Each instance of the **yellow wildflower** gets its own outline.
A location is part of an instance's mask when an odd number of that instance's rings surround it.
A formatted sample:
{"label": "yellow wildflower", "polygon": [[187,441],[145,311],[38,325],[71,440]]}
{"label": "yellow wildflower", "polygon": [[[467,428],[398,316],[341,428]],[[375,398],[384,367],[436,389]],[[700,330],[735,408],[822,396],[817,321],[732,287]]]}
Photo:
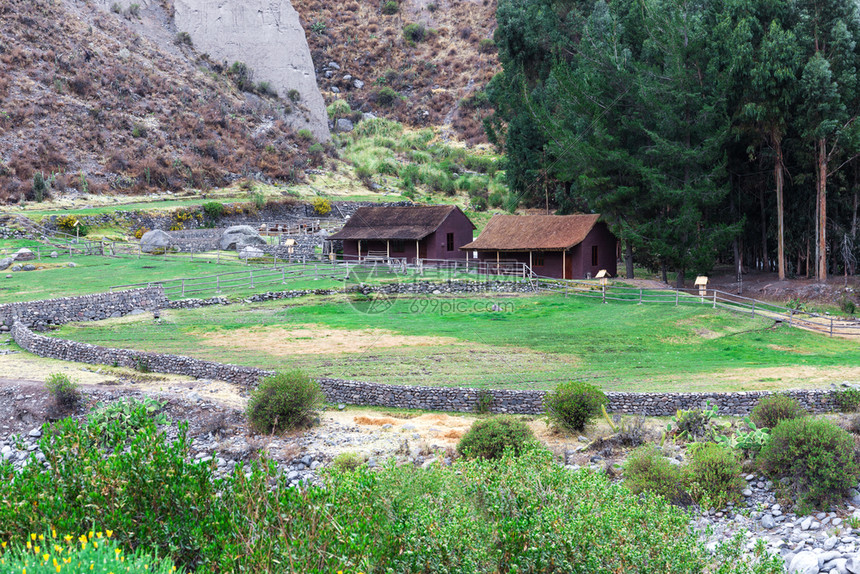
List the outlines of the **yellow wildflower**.
{"label": "yellow wildflower", "polygon": [[111,538],[113,533],[113,531],[108,529],[107,531],[106,529],[106,534],[107,538]]}
{"label": "yellow wildflower", "polygon": [[43,534],[39,534],[38,538],[40,541],[44,541],[45,539],[44,535]]}
{"label": "yellow wildflower", "polygon": [[93,531],[89,531],[88,536],[89,539],[93,539],[92,538],[94,534]]}
{"label": "yellow wildflower", "polygon": [[47,562],[50,557],[48,554],[43,554],[43,560]]}
{"label": "yellow wildflower", "polygon": [[55,538],[57,537],[57,534],[55,528],[52,527],[51,533],[52,531],[52,537]]}
{"label": "yellow wildflower", "polygon": [[37,554],[40,552],[40,546],[36,545],[34,548],[34,553]]}
{"label": "yellow wildflower", "polygon": [[64,539],[67,543],[70,542],[74,538],[70,535],[66,535],[65,534]]}
{"label": "yellow wildflower", "polygon": [[94,548],[98,549],[98,545],[97,541],[93,541]]}
{"label": "yellow wildflower", "polygon": [[30,536],[31,540],[35,541],[37,537],[38,536],[34,533],[31,533]]}
{"label": "yellow wildflower", "polygon": [[32,549],[32,545],[30,541],[28,540],[26,544],[27,550]]}

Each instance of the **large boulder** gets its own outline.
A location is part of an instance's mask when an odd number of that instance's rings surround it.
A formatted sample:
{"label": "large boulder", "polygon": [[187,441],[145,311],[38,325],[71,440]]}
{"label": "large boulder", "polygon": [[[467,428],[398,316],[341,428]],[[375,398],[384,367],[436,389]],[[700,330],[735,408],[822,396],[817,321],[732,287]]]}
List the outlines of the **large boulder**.
{"label": "large boulder", "polygon": [[21,248],[15,253],[14,257],[15,261],[29,261],[35,259],[35,255],[30,249],[26,248]]}
{"label": "large boulder", "polygon": [[261,237],[257,231],[251,227],[246,225],[238,225],[227,228],[222,235],[219,241],[219,248],[222,250],[235,250],[240,251],[246,247],[258,245],[266,245],[265,239]]}
{"label": "large boulder", "polygon": [[245,246],[239,253],[239,257],[243,259],[256,258],[265,257],[265,252],[257,247],[251,246]]}
{"label": "large boulder", "polygon": [[7,257],[0,259],[0,270],[5,270],[15,261],[14,257]]}
{"label": "large boulder", "polygon": [[172,245],[172,239],[170,235],[164,231],[160,230],[151,230],[142,235],[140,242],[141,251],[145,253],[149,253],[166,250]]}

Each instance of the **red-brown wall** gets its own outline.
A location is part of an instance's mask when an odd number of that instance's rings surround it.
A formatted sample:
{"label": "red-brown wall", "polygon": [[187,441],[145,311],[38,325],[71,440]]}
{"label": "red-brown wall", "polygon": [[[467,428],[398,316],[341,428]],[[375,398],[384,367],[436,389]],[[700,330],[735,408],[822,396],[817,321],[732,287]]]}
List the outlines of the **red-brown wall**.
{"label": "red-brown wall", "polygon": [[[592,278],[603,268],[614,278],[617,273],[617,264],[616,253],[617,239],[608,229],[605,223],[599,221],[581,243],[575,246],[563,257],[561,252],[542,252],[544,262],[544,266],[537,265],[541,251],[532,252],[532,269],[535,274],[546,277],[559,278],[564,277],[562,267],[563,261],[567,260],[570,272],[566,275],[566,279],[585,279],[589,273]],[[530,260],[529,252],[499,252],[500,261],[517,261],[528,265]],[[484,251],[479,253],[479,259],[483,261],[494,262],[496,258],[496,251]],[[597,246],[598,264],[592,265],[592,246]],[[469,251],[470,259],[473,253]]]}

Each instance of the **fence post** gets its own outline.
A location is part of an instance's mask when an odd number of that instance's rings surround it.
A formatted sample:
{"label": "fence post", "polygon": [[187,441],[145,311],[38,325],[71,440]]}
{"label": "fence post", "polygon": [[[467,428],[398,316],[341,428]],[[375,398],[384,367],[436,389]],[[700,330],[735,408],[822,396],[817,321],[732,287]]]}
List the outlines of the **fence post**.
{"label": "fence post", "polygon": [[830,335],[832,338],[833,334],[833,319],[831,316],[830,321]]}
{"label": "fence post", "polygon": [[678,306],[679,304],[679,292],[676,288],[676,300],[675,305]]}
{"label": "fence post", "polygon": [[194,248],[192,243],[190,250],[190,256],[192,263],[194,259]]}
{"label": "fence post", "polygon": [[220,276],[216,275],[216,293],[220,293]]}
{"label": "fence post", "polygon": [[605,298],[606,292],[606,285],[602,285],[602,301],[605,305],[606,301],[606,296]]}
{"label": "fence post", "polygon": [[282,284],[285,284],[285,267],[282,267]]}
{"label": "fence post", "polygon": [[755,317],[755,301],[753,298],[752,303],[752,307],[751,316]]}
{"label": "fence post", "polygon": [[641,287],[639,290],[639,300],[638,304],[640,305],[642,304],[643,294],[643,290]]}
{"label": "fence post", "polygon": [[789,311],[790,312],[789,319],[789,325],[791,328],[792,324],[793,314],[793,309],[790,308]]}
{"label": "fence post", "polygon": [[140,244],[138,244],[138,260],[140,260],[142,251],[142,248]]}
{"label": "fence post", "polygon": [[717,296],[716,289],[714,289],[713,292],[713,307],[715,310],[716,306],[716,302]]}
{"label": "fence post", "polygon": [[[252,269],[249,273],[250,277],[250,288],[252,289],[254,288],[253,275],[253,271]],[[247,257],[246,260],[247,262]]]}
{"label": "fence post", "polygon": [[184,298],[185,295],[185,279],[182,279],[181,286],[181,293]]}
{"label": "fence post", "polygon": [[40,253],[40,246],[37,246],[37,260],[39,261],[41,260]]}

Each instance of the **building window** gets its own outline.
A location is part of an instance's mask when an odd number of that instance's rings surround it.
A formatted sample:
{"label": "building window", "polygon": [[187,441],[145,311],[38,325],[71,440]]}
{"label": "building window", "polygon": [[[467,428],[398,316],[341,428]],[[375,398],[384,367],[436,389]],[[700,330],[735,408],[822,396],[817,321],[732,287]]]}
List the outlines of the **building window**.
{"label": "building window", "polygon": [[534,255],[534,266],[537,267],[542,267],[545,265],[544,260],[544,254],[542,253],[538,253]]}
{"label": "building window", "polygon": [[598,266],[598,246],[594,245],[591,252],[592,266]]}
{"label": "building window", "polygon": [[404,240],[390,240],[390,249],[392,253],[404,253]]}
{"label": "building window", "polygon": [[447,233],[447,251],[452,252],[450,251],[454,251],[454,233]]}

